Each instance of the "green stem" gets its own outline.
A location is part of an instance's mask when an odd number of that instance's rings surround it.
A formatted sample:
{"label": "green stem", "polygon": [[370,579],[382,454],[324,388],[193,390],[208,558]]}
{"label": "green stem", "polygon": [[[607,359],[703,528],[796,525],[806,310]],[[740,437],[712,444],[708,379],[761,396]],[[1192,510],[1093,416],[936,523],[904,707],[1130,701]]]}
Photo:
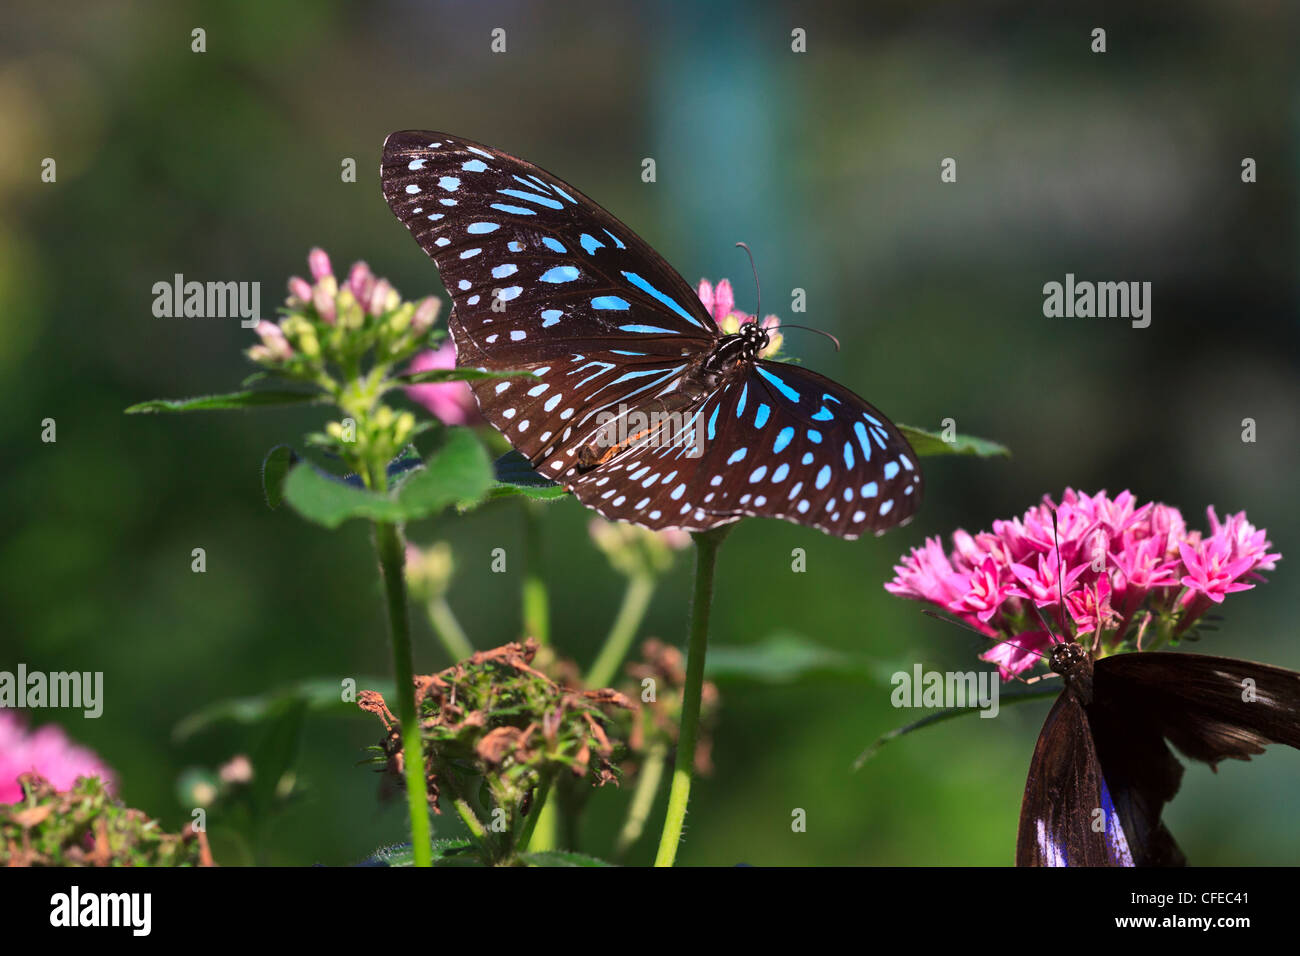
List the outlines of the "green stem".
{"label": "green stem", "polygon": [[667,745],[661,741],[651,747],[639,772],[626,819],[617,837],[614,852],[615,859],[623,857],[642,835],[645,823],[649,816],[662,778],[667,755]]}
{"label": "green stem", "polygon": [[584,680],[585,687],[592,689],[598,689],[607,686],[616,678],[618,670],[625,659],[647,610],[656,585],[655,578],[647,572],[637,572],[629,577],[622,602],[614,622],[596,659]]}
{"label": "green stem", "polygon": [[464,797],[456,797],[453,802],[458,814],[466,826],[474,840],[484,849],[485,853],[490,849],[490,841],[486,830],[473,809]]}
{"label": "green stem", "polygon": [[724,525],[709,531],[693,533],[697,557],[688,649],[686,682],[683,692],[682,710],[675,763],[666,817],[655,862],[656,867],[673,867],[683,829],[692,780],[708,639],[708,629],[717,552],[731,525]]}
{"label": "green stem", "polygon": [[440,595],[429,600],[426,606],[427,616],[434,631],[453,663],[458,662],[470,657],[474,651],[473,647],[444,596]]}
{"label": "green stem", "polygon": [[553,807],[553,803],[547,800],[552,788],[550,779],[539,785],[534,798],[534,805],[523,826],[518,837],[516,845],[526,851],[534,851],[542,848],[532,846],[533,836],[539,820],[548,805]]}
{"label": "green stem", "polygon": [[538,797],[539,805],[532,815],[535,819],[528,845],[529,852],[539,852],[557,849],[559,822],[558,795],[553,787],[547,794]]}
{"label": "green stem", "polygon": [[432,865],[432,850],[421,733],[415,707],[413,658],[408,615],[404,571],[405,550],[401,531],[396,524],[377,521],[374,525],[375,544],[382,570],[390,629],[397,697],[397,714],[401,727],[414,865],[428,867]]}
{"label": "green stem", "polygon": [[525,502],[525,562],[522,599],[523,607],[523,619],[525,635],[534,637],[542,645],[549,644],[549,598],[541,572],[542,564],[541,525],[540,508],[531,502]]}

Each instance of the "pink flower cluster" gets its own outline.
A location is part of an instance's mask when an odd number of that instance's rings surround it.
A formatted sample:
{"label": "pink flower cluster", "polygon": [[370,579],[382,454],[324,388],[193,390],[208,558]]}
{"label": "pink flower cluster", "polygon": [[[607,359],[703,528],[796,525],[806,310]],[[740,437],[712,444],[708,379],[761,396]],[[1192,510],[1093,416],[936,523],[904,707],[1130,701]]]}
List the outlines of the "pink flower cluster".
{"label": "pink flower cluster", "polygon": [[994,522],[992,531],[972,535],[960,529],[952,534],[954,550],[947,555],[938,536],[903,558],[885,589],[896,596],[924,601],[944,609],[999,643],[980,657],[996,663],[1006,680],[1035,665],[1052,640],[1039,615],[1062,640],[1078,639],[1107,651],[1131,639],[1147,650],[1177,638],[1228,594],[1252,588],[1282,555],[1271,552],[1265,531],[1252,526],[1243,511],[1220,520],[1212,506],[1207,509],[1211,532],[1189,531],[1178,508],[1154,502],[1139,506],[1128,490],[1111,499],[1104,490],[1091,497],[1067,488],[1058,506],[1048,497],[1021,518]]}
{"label": "pink flower cluster", "polygon": [[63,791],[70,789],[79,776],[98,776],[112,787],[114,778],[111,770],[92,752],[71,742],[62,729],[56,725],[45,725],[31,732],[27,731],[18,715],[10,710],[0,709],[0,804],[11,804],[21,799],[22,792],[17,779],[23,773],[34,771],[47,778],[56,789]]}
{"label": "pink flower cluster", "polygon": [[[314,282],[310,283],[300,277],[294,276],[289,281],[289,308],[299,308],[311,304],[323,322],[334,326],[338,317],[340,292],[347,291],[366,315],[377,318],[397,308],[402,302],[401,296],[387,279],[376,277],[364,261],[358,261],[353,264],[342,287],[333,274],[330,258],[323,249],[314,248],[309,252],[308,263]],[[431,327],[441,305],[436,297],[427,297],[418,302],[411,325],[417,331],[421,332]]]}

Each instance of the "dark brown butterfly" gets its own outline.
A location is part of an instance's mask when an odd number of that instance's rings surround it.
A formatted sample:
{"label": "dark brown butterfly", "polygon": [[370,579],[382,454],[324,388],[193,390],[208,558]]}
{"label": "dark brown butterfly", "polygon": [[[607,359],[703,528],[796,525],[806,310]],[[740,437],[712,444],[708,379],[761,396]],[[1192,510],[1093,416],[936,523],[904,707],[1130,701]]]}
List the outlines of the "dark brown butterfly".
{"label": "dark brown butterfly", "polygon": [[560,483],[603,516],[656,528],[705,530],[749,516],[781,518],[851,539],[907,523],[920,505],[923,482],[919,463],[906,438],[884,415],[848,389],[801,366],[762,359],[769,332],[749,321],[733,334],[724,334],[686,281],[632,230],[569,184],[539,167],[489,146],[437,132],[406,131],[390,134],[384,145],[381,175],[385,200],[436,264],[455,306],[449,324],[461,368],[532,371],[535,381],[508,377],[471,383],[482,413],[541,474]]}
{"label": "dark brown butterfly", "polygon": [[1226,758],[1247,760],[1273,742],[1300,748],[1300,673],[1249,661],[1176,652],[1133,652],[1095,660],[1076,642],[1061,642],[1051,648],[1051,669],[1064,678],[1065,688],[1047,716],[1032,757],[1021,810],[1016,856],[1018,866],[1182,866],[1186,860],[1161,820],[1161,809],[1177,792],[1184,769],[1168,744],[1189,758],[1213,765]]}

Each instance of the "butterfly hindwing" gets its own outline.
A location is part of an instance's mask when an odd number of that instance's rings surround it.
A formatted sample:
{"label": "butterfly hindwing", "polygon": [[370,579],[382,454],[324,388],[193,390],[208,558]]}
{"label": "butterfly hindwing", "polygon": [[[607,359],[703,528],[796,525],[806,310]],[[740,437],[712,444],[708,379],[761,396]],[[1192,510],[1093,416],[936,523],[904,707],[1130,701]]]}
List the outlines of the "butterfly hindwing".
{"label": "butterfly hindwing", "polygon": [[1095,672],[1097,706],[1104,706],[1109,700],[1122,699],[1136,712],[1136,717],[1157,730],[1187,757],[1213,765],[1225,758],[1246,759],[1263,752],[1266,745],[1279,742],[1300,749],[1300,673],[1254,662],[1206,655],[1171,652],[1145,652],[1116,655],[1097,661]]}

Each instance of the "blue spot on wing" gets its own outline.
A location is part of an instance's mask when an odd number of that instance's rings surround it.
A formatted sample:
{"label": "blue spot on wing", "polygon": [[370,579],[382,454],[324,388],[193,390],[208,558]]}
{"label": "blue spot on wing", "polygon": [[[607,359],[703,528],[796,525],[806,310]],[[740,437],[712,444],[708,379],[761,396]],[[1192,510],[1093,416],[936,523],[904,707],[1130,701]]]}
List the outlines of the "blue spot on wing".
{"label": "blue spot on wing", "polygon": [[[620,326],[620,330],[644,334],[678,334],[675,330],[640,324]],[[595,300],[592,301],[594,306]]]}
{"label": "blue spot on wing", "polygon": [[580,274],[578,268],[571,266],[559,266],[548,270],[540,278],[541,281],[549,283],[563,283],[576,280]]}
{"label": "blue spot on wing", "polygon": [[501,189],[496,192],[510,197],[533,202],[546,207],[554,209],[561,209],[562,205],[559,201],[539,195],[521,190],[511,189]]}
{"label": "blue spot on wing", "polygon": [[638,274],[633,272],[623,271],[622,275],[634,286],[668,307],[683,318],[695,325],[701,324],[691,315],[675,300],[652,285]]}
{"label": "blue spot on wing", "polygon": [[801,394],[797,391],[789,386],[785,381],[761,366],[756,371],[777,388],[780,393],[789,400],[796,403],[801,399]]}
{"label": "blue spot on wing", "polygon": [[621,311],[630,309],[630,303],[618,296],[598,296],[591,299],[591,304],[594,309],[601,310],[617,310]]}

